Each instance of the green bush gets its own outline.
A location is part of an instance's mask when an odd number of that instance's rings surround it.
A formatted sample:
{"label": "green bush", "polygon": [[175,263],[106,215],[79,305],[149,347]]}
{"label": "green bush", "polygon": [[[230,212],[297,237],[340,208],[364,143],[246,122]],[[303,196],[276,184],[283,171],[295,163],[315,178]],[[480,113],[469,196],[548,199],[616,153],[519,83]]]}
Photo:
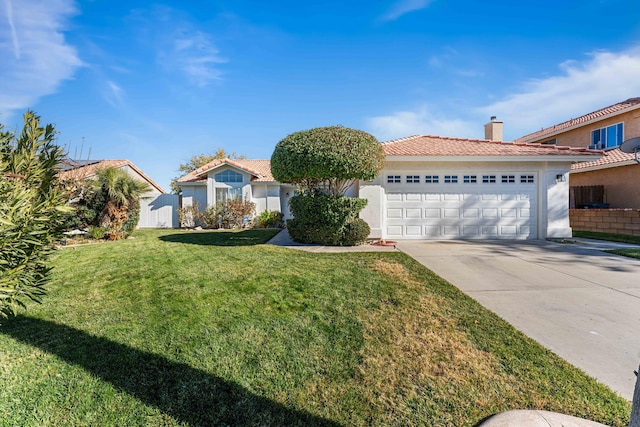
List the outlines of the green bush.
{"label": "green bush", "polygon": [[281,212],[275,210],[273,211],[264,211],[260,213],[256,219],[256,227],[261,228],[284,228],[284,214]]}
{"label": "green bush", "polygon": [[92,239],[99,240],[103,239],[107,231],[107,229],[103,227],[89,226],[88,229],[88,234]]}
{"label": "green bush", "polygon": [[63,150],[54,143],[55,131],[52,125],[40,128],[40,118],[28,110],[24,116],[24,128],[20,135],[4,131],[0,126],[0,317],[15,315],[20,307],[25,307],[25,301],[29,299],[37,302],[46,293],[44,287],[47,282],[50,269],[47,262],[52,251],[54,242],[61,238],[63,216],[69,209],[65,207],[66,198],[56,177],[64,155]]}
{"label": "green bush", "polygon": [[359,212],[366,206],[367,200],[342,196],[332,196],[317,192],[296,195],[290,199],[290,206],[294,220],[287,220],[287,227],[293,240],[300,242],[339,246],[352,245],[364,242],[369,233],[359,240],[355,239],[362,234],[362,226],[355,225],[352,230],[346,226],[355,221]]}
{"label": "green bush", "polygon": [[346,224],[344,229],[344,233],[342,241],[342,245],[347,246],[352,246],[364,243],[369,235],[371,230],[368,224],[361,218],[357,218],[352,221]]}

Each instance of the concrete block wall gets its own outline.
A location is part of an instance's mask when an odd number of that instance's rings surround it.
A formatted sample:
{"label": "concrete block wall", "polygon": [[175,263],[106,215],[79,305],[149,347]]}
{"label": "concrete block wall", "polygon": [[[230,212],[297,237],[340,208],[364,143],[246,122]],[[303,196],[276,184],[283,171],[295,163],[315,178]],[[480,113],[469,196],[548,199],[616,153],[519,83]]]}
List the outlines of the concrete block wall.
{"label": "concrete block wall", "polygon": [[570,225],[573,230],[580,231],[589,231],[640,236],[640,209],[570,209],[569,215],[570,217]]}

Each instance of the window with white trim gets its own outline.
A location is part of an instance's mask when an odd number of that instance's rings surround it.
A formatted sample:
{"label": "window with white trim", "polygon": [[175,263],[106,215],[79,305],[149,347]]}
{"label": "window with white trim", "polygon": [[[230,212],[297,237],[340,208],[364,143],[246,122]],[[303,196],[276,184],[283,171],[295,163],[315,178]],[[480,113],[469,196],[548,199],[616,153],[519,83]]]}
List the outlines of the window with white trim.
{"label": "window with white trim", "polygon": [[458,181],[458,176],[456,175],[445,175],[444,178],[444,182],[447,183],[457,183]]}
{"label": "window with white trim", "polygon": [[534,175],[521,175],[520,178],[520,183],[534,183]]}
{"label": "window with white trim", "polygon": [[623,123],[619,123],[591,131],[591,147],[598,149],[614,148],[622,144],[623,140],[624,127]]}
{"label": "window with white trim", "polygon": [[425,178],[425,183],[438,183],[439,181],[439,176],[437,175],[426,175]]}
{"label": "window with white trim", "polygon": [[401,183],[401,176],[397,175],[391,175],[387,176],[387,183]]}
{"label": "window with white trim", "polygon": [[515,176],[513,175],[502,175],[501,178],[501,182],[504,183],[515,183]]}
{"label": "window with white trim", "polygon": [[477,183],[477,176],[473,175],[465,175],[463,178],[463,182],[466,183]]}
{"label": "window with white trim", "polygon": [[230,183],[243,183],[243,178],[242,174],[229,169],[215,175],[215,179],[217,182]]}
{"label": "window with white trim", "polygon": [[235,199],[242,199],[242,188],[215,188],[216,198],[216,202],[224,202],[228,200]]}
{"label": "window with white trim", "polygon": [[495,183],[496,181],[496,176],[494,175],[484,175],[483,178],[482,182],[485,183]]}
{"label": "window with white trim", "polygon": [[418,175],[407,175],[406,178],[406,183],[419,183],[420,181],[420,176]]}

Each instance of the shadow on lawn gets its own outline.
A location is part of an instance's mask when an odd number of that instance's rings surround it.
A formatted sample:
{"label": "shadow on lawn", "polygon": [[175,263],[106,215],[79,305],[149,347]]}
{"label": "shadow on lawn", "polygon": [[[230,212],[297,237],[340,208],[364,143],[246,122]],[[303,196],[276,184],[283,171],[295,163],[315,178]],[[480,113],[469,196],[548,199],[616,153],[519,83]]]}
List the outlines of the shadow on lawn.
{"label": "shadow on lawn", "polygon": [[198,369],[100,337],[93,336],[71,327],[25,316],[19,316],[4,323],[0,328],[1,333],[52,354],[68,363],[76,365],[123,391],[171,416],[179,422],[194,426],[220,425],[316,425],[339,426],[335,422],[290,408],[254,393],[239,385]]}
{"label": "shadow on lawn", "polygon": [[159,239],[166,242],[181,243],[199,245],[222,246],[249,246],[263,244],[270,240],[280,230],[269,230],[251,229],[253,230],[233,231],[204,231],[190,232],[160,236]]}

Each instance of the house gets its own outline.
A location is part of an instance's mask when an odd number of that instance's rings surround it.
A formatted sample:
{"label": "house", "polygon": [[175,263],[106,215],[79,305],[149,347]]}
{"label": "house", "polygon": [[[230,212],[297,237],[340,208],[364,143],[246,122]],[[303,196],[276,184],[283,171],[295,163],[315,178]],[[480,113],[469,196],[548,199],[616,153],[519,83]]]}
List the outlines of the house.
{"label": "house", "polygon": [[[631,98],[626,100],[519,138],[515,142],[522,143],[590,148],[604,151],[602,158],[589,162],[573,164],[570,176],[570,185],[575,194],[581,188],[593,191],[602,188],[599,193],[602,200],[592,198],[585,202],[605,203],[612,208],[640,208],[640,165],[635,161],[634,154],[624,153],[617,148],[626,140],[640,136],[640,98]],[[578,199],[571,207],[581,207],[582,202]]]}
{"label": "house", "polygon": [[[485,140],[416,135],[383,143],[386,158],[384,168],[378,177],[371,181],[355,183],[352,195],[368,199],[368,204],[360,215],[371,227],[371,237],[390,239],[534,239],[571,237],[568,210],[568,175],[573,163],[600,159],[601,153],[586,149],[541,145],[502,142],[502,123],[493,119],[485,128]],[[182,190],[183,206],[190,206],[196,201],[203,207],[230,197],[241,197],[255,202],[257,214],[264,210],[280,210],[289,218],[288,201],[295,191],[295,187],[278,183],[272,176],[269,160],[237,160],[224,159],[213,161],[176,180]]]}
{"label": "house", "polygon": [[151,190],[140,199],[140,219],[138,223],[138,228],[173,228],[178,227],[177,209],[179,199],[177,195],[167,194],[165,190],[133,163],[128,160],[78,160],[68,159],[63,162],[63,169],[58,176],[62,179],[74,179],[95,178],[97,170],[108,168],[115,168],[122,169],[135,179],[148,183]]}
{"label": "house", "polygon": [[266,211],[281,211],[286,219],[291,218],[288,201],[290,197],[294,195],[295,187],[277,182],[271,173],[270,160],[226,159],[215,159],[175,181],[182,191],[182,207],[192,206],[197,202],[201,209],[229,199],[235,197],[256,203],[256,214]]}

